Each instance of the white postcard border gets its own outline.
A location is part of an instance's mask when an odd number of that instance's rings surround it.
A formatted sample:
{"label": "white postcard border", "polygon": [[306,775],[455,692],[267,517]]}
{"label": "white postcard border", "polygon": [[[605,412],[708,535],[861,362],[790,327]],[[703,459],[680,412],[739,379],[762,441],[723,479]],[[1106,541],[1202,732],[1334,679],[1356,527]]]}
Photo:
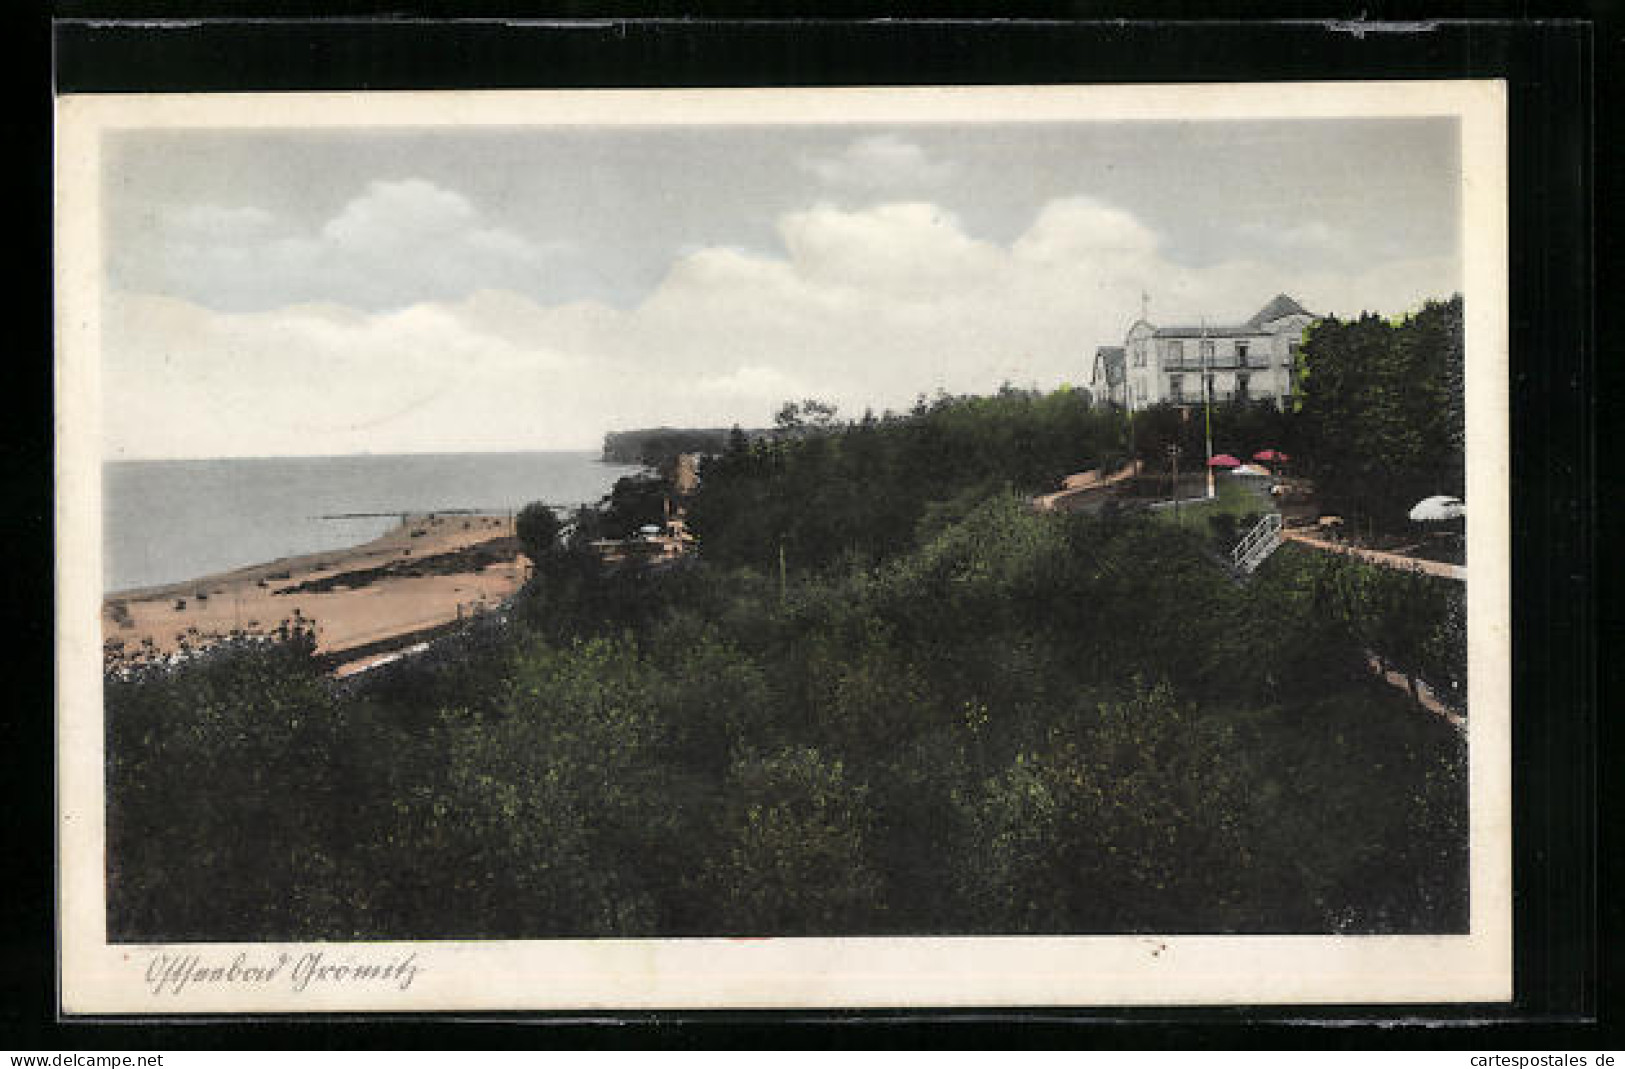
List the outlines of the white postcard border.
{"label": "white postcard border", "polygon": [[[787,1008],[1499,1002],[1511,999],[1510,628],[1506,92],[1498,80],[1280,84],[708,90],[65,96],[57,99],[57,751],[61,1009],[67,1014],[145,1014],[695,1008]],[[1471,934],[1452,936],[1206,936],[594,940],[316,944],[111,944],[107,942],[101,688],[100,329],[102,282],[100,144],[110,131],[162,127],[297,128],[563,125],[989,123],[1234,120],[1455,115],[1461,126],[1464,285],[1466,300],[1470,613]]]}

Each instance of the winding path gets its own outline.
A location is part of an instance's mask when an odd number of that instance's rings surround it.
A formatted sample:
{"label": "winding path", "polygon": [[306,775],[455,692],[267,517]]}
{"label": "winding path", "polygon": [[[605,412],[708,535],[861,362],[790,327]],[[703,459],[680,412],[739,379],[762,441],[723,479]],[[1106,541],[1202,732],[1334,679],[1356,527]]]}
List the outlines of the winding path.
{"label": "winding path", "polygon": [[1459,581],[1467,581],[1467,570],[1465,566],[1409,557],[1398,554],[1346,545],[1311,536],[1300,531],[1290,529],[1283,531],[1283,538],[1318,549],[1357,557],[1377,565],[1400,570],[1414,571]]}
{"label": "winding path", "polygon": [[1464,715],[1440,700],[1433,688],[1424,680],[1416,679],[1414,696],[1404,673],[1387,667],[1384,661],[1375,653],[1366,650],[1367,666],[1371,671],[1385,682],[1403,692],[1424,709],[1443,719],[1465,736],[1468,721]]}
{"label": "winding path", "polygon": [[1069,503],[1095,494],[1104,489],[1139,475],[1142,469],[1142,462],[1135,461],[1108,475],[1102,476],[1100,468],[1070,475],[1064,478],[1061,490],[1038,496],[1032,499],[1033,506],[1040,511],[1047,512],[1065,508]]}

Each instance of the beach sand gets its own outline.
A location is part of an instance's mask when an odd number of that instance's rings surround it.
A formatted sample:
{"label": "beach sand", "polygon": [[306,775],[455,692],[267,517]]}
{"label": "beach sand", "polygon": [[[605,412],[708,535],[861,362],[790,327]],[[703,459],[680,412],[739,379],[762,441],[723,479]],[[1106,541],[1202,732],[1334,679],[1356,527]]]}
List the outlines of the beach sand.
{"label": "beach sand", "polygon": [[440,514],[413,517],[376,540],[351,548],[274,561],[184,582],[108,595],[102,610],[104,642],[110,658],[120,652],[147,657],[208,645],[233,635],[270,635],[285,621],[304,620],[314,627],[318,651],[336,662],[372,660],[393,643],[496,606],[521,588],[529,564],[519,551],[509,518],[481,515]]}

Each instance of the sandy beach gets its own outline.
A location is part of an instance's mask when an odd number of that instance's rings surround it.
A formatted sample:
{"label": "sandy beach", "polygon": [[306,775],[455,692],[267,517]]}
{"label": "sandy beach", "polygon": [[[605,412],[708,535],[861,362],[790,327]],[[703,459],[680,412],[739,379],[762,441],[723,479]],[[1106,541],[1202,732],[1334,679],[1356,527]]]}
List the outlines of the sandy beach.
{"label": "sandy beach", "polygon": [[341,662],[361,662],[420,633],[496,606],[521,588],[527,566],[506,516],[439,514],[411,517],[381,537],[356,547],[267,562],[193,580],[108,595],[102,610],[104,645],[108,656],[158,656],[214,643],[234,635],[270,635],[285,621],[304,620],[314,628],[318,652]]}

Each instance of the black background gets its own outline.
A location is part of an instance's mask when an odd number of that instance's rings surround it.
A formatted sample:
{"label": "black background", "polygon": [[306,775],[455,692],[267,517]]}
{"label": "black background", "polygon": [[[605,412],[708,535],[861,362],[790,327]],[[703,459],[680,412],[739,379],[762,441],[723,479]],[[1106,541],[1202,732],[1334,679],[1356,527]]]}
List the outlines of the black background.
{"label": "black background", "polygon": [[[1602,668],[1621,629],[1596,576],[1615,582],[1598,514],[1619,488],[1598,458],[1596,429],[1610,414],[1616,347],[1617,292],[1593,262],[1609,263],[1619,154],[1608,131],[1620,29],[1607,5],[1534,6],[1275,3],[1000,5],[997,21],[943,5],[898,21],[896,6],[820,5],[818,18],[768,20],[758,5],[711,5],[704,14],[670,5],[166,3],[41,4],[9,18],[8,177],[16,185],[7,235],[24,284],[8,288],[6,481],[5,640],[13,653],[0,739],[8,806],[0,975],[0,1048],[62,1050],[220,1047],[863,1046],[1349,1047],[1618,1049],[1608,935],[1619,941],[1615,823],[1618,775],[1606,771],[1619,746]],[[625,1015],[618,1025],[559,1017],[271,1019],[249,1022],[58,1021],[54,924],[50,205],[52,91],[92,92],[1141,82],[1505,77],[1510,104],[1516,1001],[1510,1006],[1228,1008],[1148,1010]],[[136,25],[118,19],[198,20]],[[1380,21],[1438,19],[1426,27]]]}

